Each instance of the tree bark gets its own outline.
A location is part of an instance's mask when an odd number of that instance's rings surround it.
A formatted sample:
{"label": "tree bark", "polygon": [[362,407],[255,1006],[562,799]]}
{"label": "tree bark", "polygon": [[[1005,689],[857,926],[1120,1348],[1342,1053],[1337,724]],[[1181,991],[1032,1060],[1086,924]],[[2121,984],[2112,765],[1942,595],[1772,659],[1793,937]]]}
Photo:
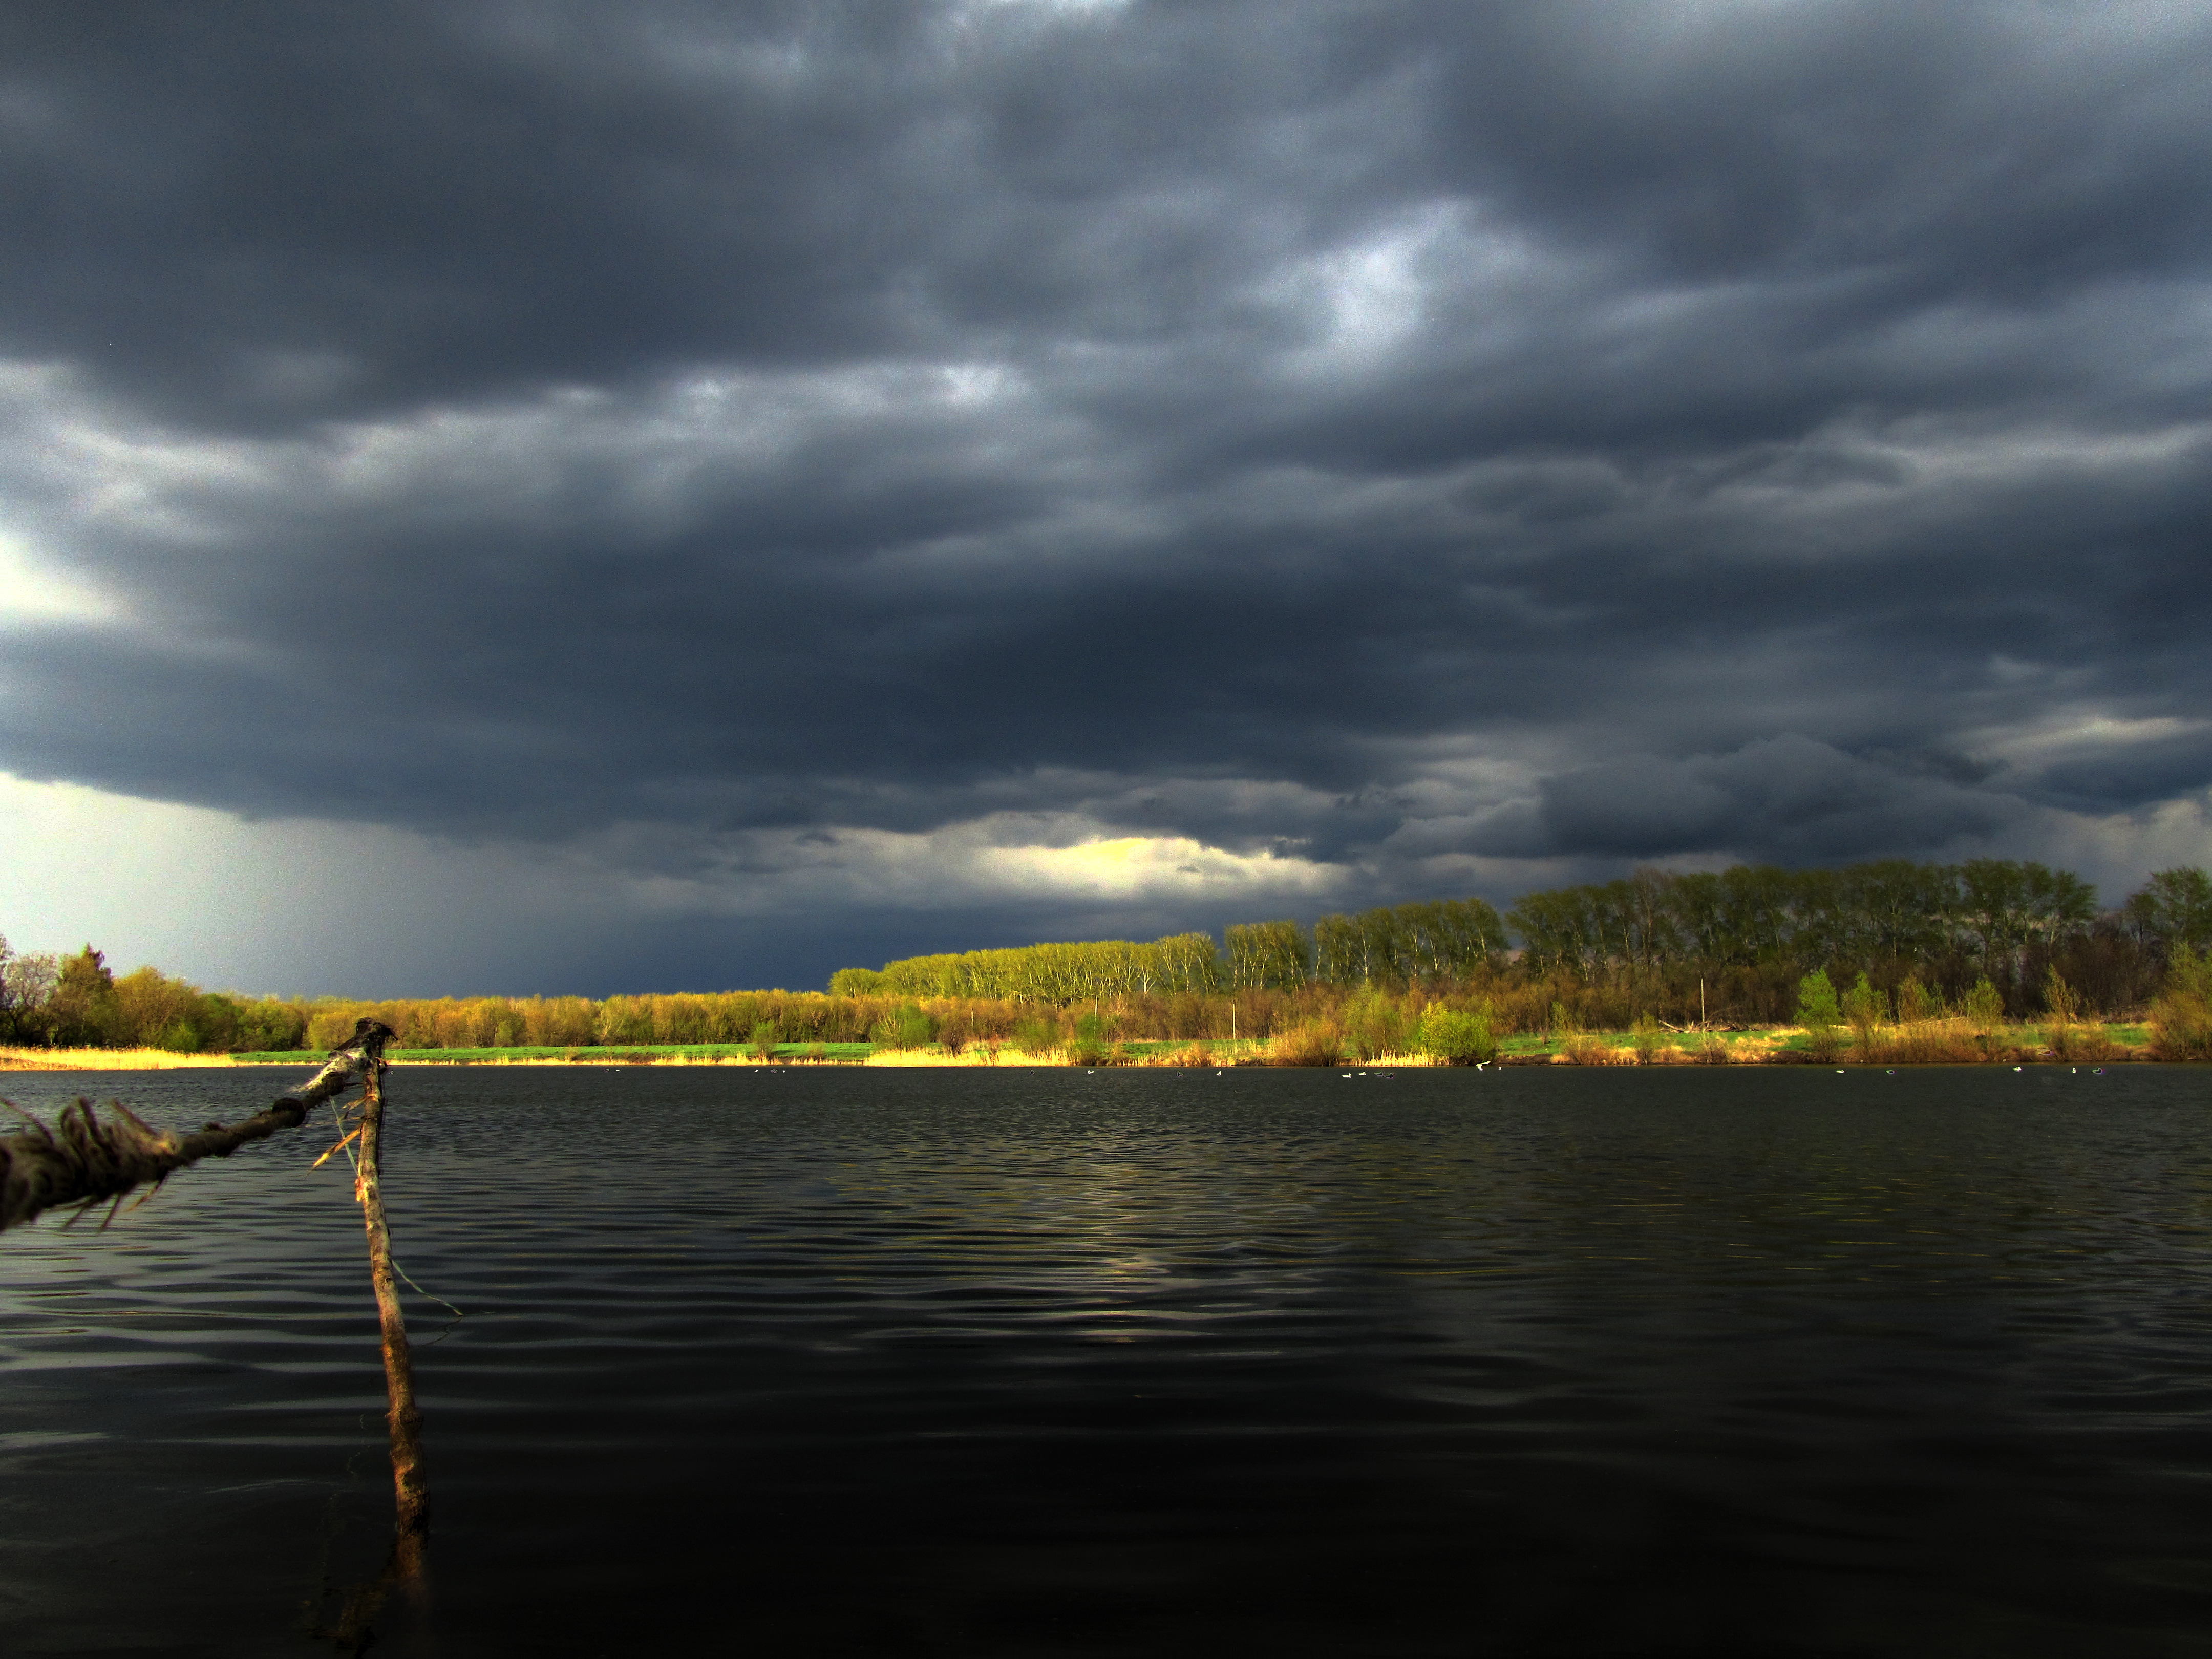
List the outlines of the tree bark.
{"label": "tree bark", "polygon": [[380,1316],[389,1405],[388,1419],[397,1509],[397,1566],[401,1577],[411,1577],[420,1567],[430,1516],[420,1443],[421,1416],[413,1395],[410,1354],[381,1195],[379,1165],[383,1115],[380,1061],[372,1061],[366,1072],[357,1193],[364,1212],[373,1285]]}

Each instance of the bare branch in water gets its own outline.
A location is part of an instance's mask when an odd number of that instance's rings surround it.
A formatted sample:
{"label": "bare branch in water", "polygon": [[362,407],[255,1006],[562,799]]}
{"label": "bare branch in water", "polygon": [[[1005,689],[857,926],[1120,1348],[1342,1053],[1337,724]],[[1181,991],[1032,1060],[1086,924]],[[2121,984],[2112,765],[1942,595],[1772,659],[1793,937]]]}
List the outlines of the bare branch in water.
{"label": "bare branch in water", "polygon": [[82,1097],[64,1107],[52,1128],[9,1104],[27,1127],[0,1139],[0,1231],[31,1222],[47,1209],[73,1206],[81,1208],[121,1197],[140,1186],[156,1187],[171,1174],[207,1157],[227,1157],[242,1146],[300,1126],[313,1107],[341,1093],[356,1076],[373,1075],[384,1046],[397,1035],[381,1022],[363,1018],[349,1042],[335,1051],[316,1076],[258,1115],[231,1126],[213,1123],[182,1137],[156,1129],[117,1102],[110,1101],[104,1115]]}

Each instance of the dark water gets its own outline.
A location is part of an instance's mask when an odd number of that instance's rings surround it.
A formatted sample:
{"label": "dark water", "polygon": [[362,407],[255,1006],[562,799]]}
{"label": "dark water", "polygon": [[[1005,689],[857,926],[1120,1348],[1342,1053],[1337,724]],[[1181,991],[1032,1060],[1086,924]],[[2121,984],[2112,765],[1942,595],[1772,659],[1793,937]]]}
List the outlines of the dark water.
{"label": "dark water", "polygon": [[[467,1316],[410,1299],[435,1517],[428,1626],[395,1606],[380,1620],[379,1652],[866,1654],[2201,1655],[2212,1639],[2212,1076],[2202,1070],[1861,1073],[1146,1073],[399,1069],[386,1183],[401,1264]],[[328,1139],[321,1117],[305,1133],[189,1174],[105,1233],[51,1220],[0,1241],[0,1651],[307,1655],[317,1599],[377,1570],[391,1516],[374,1310],[346,1167],[307,1168]],[[174,1124],[253,1109],[289,1073],[8,1078],[27,1108],[89,1090]]]}

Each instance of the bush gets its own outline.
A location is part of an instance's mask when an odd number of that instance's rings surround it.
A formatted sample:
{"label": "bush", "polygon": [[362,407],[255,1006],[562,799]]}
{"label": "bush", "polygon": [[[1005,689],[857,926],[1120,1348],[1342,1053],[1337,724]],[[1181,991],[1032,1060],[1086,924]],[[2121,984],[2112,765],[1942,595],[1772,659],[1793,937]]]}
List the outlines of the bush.
{"label": "bush", "polygon": [[1567,1036],[1559,1052],[1569,1063],[1582,1065],[1607,1065],[1616,1063],[1616,1052],[1601,1038],[1592,1034],[1576,1033]]}
{"label": "bush", "polygon": [[1016,1023],[1012,1034],[1015,1043],[1024,1052],[1034,1054],[1048,1053],[1062,1046],[1062,1036],[1057,1022],[1038,1016],[1033,1016]]}
{"label": "bush", "polygon": [[2069,1062],[2100,1061],[2113,1058],[2118,1048],[2101,1022],[2073,1022],[2051,1027],[2048,1040],[2055,1059]]}
{"label": "bush", "polygon": [[1498,1046],[1492,1028],[1492,1012],[1487,1004],[1474,1011],[1455,1011],[1431,1001],[1420,1017],[1413,1038],[1416,1049],[1453,1066],[1484,1064],[1496,1059]]}
{"label": "bush", "polygon": [[1925,988],[1917,976],[1909,976],[1899,987],[1897,993],[1897,1012],[1899,1022],[1907,1024],[1925,1023],[1943,1018],[1942,997]]}
{"label": "bush", "polygon": [[1658,1063],[1663,1040],[1659,1024],[1654,1018],[1647,1014],[1638,1018],[1632,1027],[1631,1038],[1635,1060],[1638,1065],[1650,1065]]}
{"label": "bush", "polygon": [[2002,997],[1987,976],[1979,977],[1966,998],[1963,1012],[1969,1024],[1986,1042],[1993,1041],[2003,1020],[2004,1012]]}
{"label": "bush", "polygon": [[1801,978],[1796,1022],[1808,1030],[1840,1025],[1843,1018],[1834,988],[1825,970],[1817,970]]}
{"label": "bush", "polygon": [[1185,1046],[1156,1055],[1147,1063],[1157,1066],[1184,1067],[1203,1067],[1213,1066],[1214,1061],[1210,1049],[1205,1039],[1195,1039]]}
{"label": "bush", "polygon": [[1104,1022],[1099,1015],[1095,1012],[1080,1016],[1074,1024],[1074,1042],[1069,1050],[1070,1062],[1075,1065],[1094,1066],[1109,1063],[1115,1056],[1106,1039]]}
{"label": "bush", "polygon": [[1365,1062],[1401,1050],[1407,1037],[1405,1013],[1393,1000],[1370,986],[1364,987],[1346,1003],[1341,1017],[1345,1045],[1357,1059]]}
{"label": "bush", "polygon": [[1854,1044],[1860,1060],[1870,1063],[1878,1057],[1876,1030],[1888,1014],[1887,996],[1872,985],[1867,974],[1863,971],[1857,975],[1854,987],[1842,997],[1841,1012],[1852,1030]]}
{"label": "bush", "polygon": [[916,1004],[908,1001],[890,1011],[871,1032],[871,1037],[878,1045],[890,1049],[906,1050],[926,1048],[936,1037],[937,1024]]}
{"label": "bush", "polygon": [[763,1061],[773,1060],[781,1038],[781,1034],[775,1023],[772,1020],[761,1022],[754,1026],[750,1034],[750,1046],[757,1057]]}
{"label": "bush", "polygon": [[1339,1064],[1345,1049],[1342,1034],[1332,1022],[1312,1021],[1300,1024],[1274,1036],[1262,1054],[1266,1064],[1276,1066],[1331,1066]]}
{"label": "bush", "polygon": [[2154,1058],[2164,1060],[2212,1060],[2212,950],[2195,955],[2184,945],[2176,946],[2169,960],[2165,990],[2152,1006],[2150,1051]]}

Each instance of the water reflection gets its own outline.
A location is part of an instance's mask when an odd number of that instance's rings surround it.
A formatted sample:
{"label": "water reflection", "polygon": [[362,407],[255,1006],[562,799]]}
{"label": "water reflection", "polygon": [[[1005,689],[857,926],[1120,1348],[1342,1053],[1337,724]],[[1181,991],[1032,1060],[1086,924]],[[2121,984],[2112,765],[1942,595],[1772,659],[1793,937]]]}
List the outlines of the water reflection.
{"label": "water reflection", "polygon": [[[732,1642],[777,1651],[1196,1652],[1222,1646],[1382,1652],[1493,1651],[2182,1652],[2209,1613],[2207,1187],[2200,1073],[1449,1074],[414,1072],[395,1072],[386,1186],[399,1261],[469,1316],[418,1362],[428,1449],[439,1469],[439,1651],[620,1650],[711,1616]],[[192,1638],[225,1653],[301,1650],[298,1612],[324,1581],[376,1562],[382,1399],[373,1310],[343,1170],[308,1172],[313,1133],[187,1177],[105,1237],[40,1227],[0,1251],[0,1528],[11,1565],[0,1638],[13,1652]],[[264,1082],[204,1073],[118,1078],[127,1104],[167,1121],[259,1103]],[[280,1567],[240,1580],[210,1570],[242,1548]],[[131,1559],[125,1592],[87,1564]]]}

